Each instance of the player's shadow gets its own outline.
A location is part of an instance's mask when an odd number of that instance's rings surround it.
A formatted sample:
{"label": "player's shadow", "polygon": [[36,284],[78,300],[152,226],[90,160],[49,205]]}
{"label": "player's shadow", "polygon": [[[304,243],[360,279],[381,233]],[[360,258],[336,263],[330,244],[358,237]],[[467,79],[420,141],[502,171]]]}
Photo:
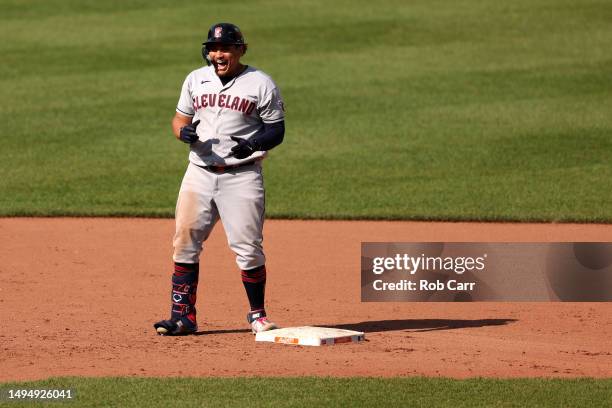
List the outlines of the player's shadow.
{"label": "player's shadow", "polygon": [[420,332],[440,330],[451,330],[455,329],[505,325],[517,321],[517,319],[478,319],[474,320],[460,319],[407,319],[403,320],[391,320],[369,321],[328,326],[320,325],[322,327],[332,327],[342,329],[358,331],[367,333],[393,331],[404,331]]}
{"label": "player's shadow", "polygon": [[211,335],[226,334],[247,333],[251,333],[251,329],[222,329],[218,330],[205,330],[199,331],[193,334],[194,335],[198,336],[203,335]]}
{"label": "player's shadow", "polygon": [[[314,325],[318,327],[330,327],[349,330],[359,331],[367,333],[393,331],[403,331],[420,332],[440,330],[448,330],[464,328],[474,328],[488,326],[494,326],[505,325],[517,321],[517,319],[479,319],[475,320],[457,319],[407,319],[403,320],[388,320],[370,321],[354,323],[325,325]],[[251,329],[221,329],[219,330],[205,330],[194,333],[195,336],[204,335],[232,334],[243,333],[250,333]]]}

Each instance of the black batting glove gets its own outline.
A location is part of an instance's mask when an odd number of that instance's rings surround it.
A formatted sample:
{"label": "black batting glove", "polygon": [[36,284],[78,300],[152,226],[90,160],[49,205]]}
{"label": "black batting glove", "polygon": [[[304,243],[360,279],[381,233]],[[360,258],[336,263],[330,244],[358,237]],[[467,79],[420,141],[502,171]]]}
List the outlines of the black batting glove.
{"label": "black batting glove", "polygon": [[185,126],[180,129],[179,138],[182,141],[186,143],[191,144],[199,140],[196,129],[200,122],[198,119],[197,121]]}
{"label": "black batting glove", "polygon": [[228,157],[233,156],[238,159],[244,159],[252,155],[258,149],[255,143],[249,139],[245,139],[234,136],[230,136],[232,140],[238,144],[231,148],[231,152]]}

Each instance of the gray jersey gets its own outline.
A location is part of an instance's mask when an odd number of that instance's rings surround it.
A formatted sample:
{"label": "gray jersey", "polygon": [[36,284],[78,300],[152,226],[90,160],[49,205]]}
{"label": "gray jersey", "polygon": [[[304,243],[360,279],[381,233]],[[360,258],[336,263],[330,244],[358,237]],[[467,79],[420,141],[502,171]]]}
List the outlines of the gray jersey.
{"label": "gray jersey", "polygon": [[232,157],[224,159],[236,144],[229,136],[248,138],[263,130],[263,123],[274,123],[284,120],[284,108],[279,89],[269,76],[256,68],[250,66],[224,86],[211,65],[193,71],[185,79],[176,110],[183,115],[192,116],[194,122],[200,120],[197,130],[199,141],[191,144],[190,161],[197,165],[229,165],[264,157],[266,152],[260,150],[242,161]]}

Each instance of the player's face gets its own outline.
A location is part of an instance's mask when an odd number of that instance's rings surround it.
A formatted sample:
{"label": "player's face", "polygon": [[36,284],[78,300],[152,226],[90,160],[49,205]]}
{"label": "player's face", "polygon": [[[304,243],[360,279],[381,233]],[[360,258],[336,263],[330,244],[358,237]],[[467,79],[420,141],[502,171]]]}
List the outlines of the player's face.
{"label": "player's face", "polygon": [[209,52],[208,55],[214,67],[216,72],[219,77],[228,76],[232,76],[236,74],[244,67],[239,61],[244,53],[243,47],[234,45],[222,44],[209,44],[208,47]]}

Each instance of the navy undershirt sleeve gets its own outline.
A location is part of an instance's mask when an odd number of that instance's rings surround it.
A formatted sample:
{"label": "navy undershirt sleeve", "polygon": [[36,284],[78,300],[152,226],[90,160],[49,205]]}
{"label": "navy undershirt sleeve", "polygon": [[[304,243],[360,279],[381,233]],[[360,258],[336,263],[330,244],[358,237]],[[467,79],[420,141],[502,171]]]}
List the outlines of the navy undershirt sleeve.
{"label": "navy undershirt sleeve", "polygon": [[279,122],[271,123],[264,123],[264,128],[262,132],[252,137],[251,140],[254,144],[257,150],[270,150],[283,142],[285,130],[284,121]]}

